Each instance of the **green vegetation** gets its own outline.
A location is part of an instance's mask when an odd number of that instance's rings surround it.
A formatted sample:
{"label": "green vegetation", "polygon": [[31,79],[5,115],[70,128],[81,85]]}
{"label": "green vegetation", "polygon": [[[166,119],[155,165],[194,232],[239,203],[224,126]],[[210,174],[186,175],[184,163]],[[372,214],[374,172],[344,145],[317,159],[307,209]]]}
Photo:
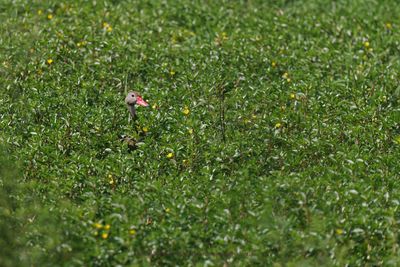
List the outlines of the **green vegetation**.
{"label": "green vegetation", "polygon": [[[0,141],[5,147],[0,155],[0,266],[346,266],[398,266],[400,262],[399,234],[400,174],[399,156],[400,140],[400,59],[400,5],[395,1],[351,0],[331,1],[104,1],[41,1],[3,0],[0,6]],[[138,122],[128,122],[129,114],[124,104],[125,92],[132,89],[140,92],[151,108],[138,108]],[[142,140],[133,151],[120,138],[125,135]]]}

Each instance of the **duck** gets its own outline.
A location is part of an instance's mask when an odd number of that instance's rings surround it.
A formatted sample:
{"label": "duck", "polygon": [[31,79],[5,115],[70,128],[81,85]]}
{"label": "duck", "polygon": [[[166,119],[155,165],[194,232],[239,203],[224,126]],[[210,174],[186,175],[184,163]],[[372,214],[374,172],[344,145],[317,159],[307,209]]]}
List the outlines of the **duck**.
{"label": "duck", "polygon": [[125,102],[132,118],[133,120],[137,119],[136,109],[136,105],[142,106],[144,107],[148,107],[149,105],[142,97],[139,92],[133,91],[129,91],[125,99]]}
{"label": "duck", "polygon": [[[131,91],[126,95],[125,102],[125,103],[127,107],[130,114],[129,118],[129,122],[132,118],[135,122],[137,118],[136,107],[137,105],[145,107],[148,107],[149,105],[142,97],[140,93],[135,91]],[[121,140],[127,144],[129,150],[131,151],[137,148],[137,144],[139,141],[132,137],[126,135],[122,135],[124,136],[121,136]]]}

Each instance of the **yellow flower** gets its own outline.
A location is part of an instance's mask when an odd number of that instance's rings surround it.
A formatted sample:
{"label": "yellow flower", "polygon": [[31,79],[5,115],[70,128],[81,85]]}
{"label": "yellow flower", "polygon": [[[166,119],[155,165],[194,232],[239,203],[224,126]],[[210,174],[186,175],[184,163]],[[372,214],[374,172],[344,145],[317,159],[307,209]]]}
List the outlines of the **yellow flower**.
{"label": "yellow flower", "polygon": [[188,114],[189,116],[190,110],[188,107],[189,106],[185,106],[183,110],[183,114],[187,116]]}
{"label": "yellow flower", "polygon": [[222,40],[228,40],[228,37],[226,32],[222,32],[221,36],[222,38]]}
{"label": "yellow flower", "polygon": [[134,229],[130,229],[129,232],[130,235],[135,235],[136,234],[136,230]]}
{"label": "yellow flower", "polygon": [[109,235],[107,234],[109,233],[102,233],[101,237],[104,239],[107,239]]}
{"label": "yellow flower", "polygon": [[38,15],[41,15],[43,12],[40,8],[37,12]]}
{"label": "yellow flower", "polygon": [[93,227],[97,229],[101,229],[102,228],[102,224],[98,223],[94,223],[93,226]]}
{"label": "yellow flower", "polygon": [[188,131],[188,133],[192,135],[193,133],[194,132],[192,128],[191,127]]}
{"label": "yellow flower", "polygon": [[277,128],[277,129],[282,127],[282,124],[279,122],[275,124],[275,128]]}
{"label": "yellow flower", "polygon": [[271,65],[274,69],[275,68],[277,64],[274,60],[273,62],[272,60]]}
{"label": "yellow flower", "polygon": [[175,155],[171,152],[169,153],[168,153],[166,157],[169,159],[173,158],[174,156]]}
{"label": "yellow flower", "polygon": [[257,115],[253,114],[252,115],[252,119],[256,119],[257,117]]}
{"label": "yellow flower", "polygon": [[108,176],[110,186],[111,184],[112,186],[115,182],[113,177],[110,173]]}
{"label": "yellow flower", "polygon": [[342,235],[344,232],[344,230],[342,229],[336,229],[336,234],[338,235]]}
{"label": "yellow flower", "polygon": [[371,45],[370,44],[367,40],[365,43],[364,41],[364,47],[367,48]]}
{"label": "yellow flower", "polygon": [[170,75],[173,76],[177,73],[175,71],[171,69],[170,71]]}
{"label": "yellow flower", "polygon": [[392,24],[389,22],[388,21],[385,25],[387,29],[391,30],[392,28]]}
{"label": "yellow flower", "polygon": [[394,140],[395,143],[400,145],[400,135],[399,135],[395,137]]}
{"label": "yellow flower", "polygon": [[149,127],[143,127],[142,129],[144,133],[147,133],[149,129],[147,128]]}
{"label": "yellow flower", "polygon": [[110,224],[106,224],[104,227],[105,230],[109,230],[111,228]]}
{"label": "yellow flower", "polygon": [[79,47],[84,46],[88,43],[85,41],[80,41],[82,42],[78,42],[77,45]]}
{"label": "yellow flower", "polygon": [[290,77],[289,79],[288,77],[287,82],[290,83],[291,81]]}
{"label": "yellow flower", "polygon": [[285,79],[288,79],[289,78],[289,74],[286,72],[281,76]]}
{"label": "yellow flower", "polygon": [[47,62],[50,66],[53,62],[53,60],[52,59],[48,59]]}
{"label": "yellow flower", "polygon": [[295,99],[295,97],[296,97],[294,93],[291,93],[290,95],[290,99]]}
{"label": "yellow flower", "polygon": [[111,32],[112,30],[112,26],[106,22],[103,22],[103,30],[104,28],[107,32]]}
{"label": "yellow flower", "polygon": [[159,108],[158,107],[158,105],[157,104],[153,104],[152,108],[155,109]]}
{"label": "yellow flower", "polygon": [[166,208],[165,211],[167,213],[171,212],[170,211],[170,208]]}
{"label": "yellow flower", "polygon": [[52,14],[48,14],[47,17],[48,21],[49,20],[53,19],[53,15]]}

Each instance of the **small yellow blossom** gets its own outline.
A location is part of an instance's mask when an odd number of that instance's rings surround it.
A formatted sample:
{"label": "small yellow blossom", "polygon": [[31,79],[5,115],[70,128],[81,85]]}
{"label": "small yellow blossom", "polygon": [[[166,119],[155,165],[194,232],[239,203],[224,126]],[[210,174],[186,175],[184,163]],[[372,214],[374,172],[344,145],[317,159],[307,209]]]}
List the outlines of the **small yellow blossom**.
{"label": "small yellow blossom", "polygon": [[171,76],[173,76],[177,73],[175,71],[171,69],[169,73],[170,73]]}
{"label": "small yellow blossom", "polygon": [[154,109],[158,109],[158,105],[157,104],[153,104],[152,107]]}
{"label": "small yellow blossom", "polygon": [[274,69],[275,68],[277,64],[274,60],[273,62],[272,60],[271,65]]}
{"label": "small yellow blossom", "polygon": [[78,42],[77,45],[79,47],[84,46],[88,43],[85,41],[80,41],[82,42]]}
{"label": "small yellow blossom", "polygon": [[394,140],[395,143],[400,145],[400,135],[399,135],[395,137]]}
{"label": "small yellow blossom", "polygon": [[286,72],[281,76],[285,79],[288,79],[289,78],[289,74]]}
{"label": "small yellow blossom", "polygon": [[112,186],[115,182],[115,181],[112,175],[110,173],[108,176],[110,186],[111,184]]}
{"label": "small yellow blossom", "polygon": [[185,106],[183,110],[183,114],[187,116],[188,114],[189,116],[190,110],[188,107],[189,106]]}
{"label": "small yellow blossom", "polygon": [[297,96],[293,93],[290,94],[290,99],[295,99],[296,97]]}
{"label": "small yellow blossom", "polygon": [[103,30],[104,28],[107,32],[111,32],[112,30],[112,26],[106,22],[103,22]]}
{"label": "small yellow blossom", "polygon": [[93,226],[93,227],[97,229],[101,229],[102,228],[102,224],[98,223],[94,223]]}
{"label": "small yellow blossom", "polygon": [[285,80],[289,83],[292,81],[290,80],[292,79],[288,78]]}
{"label": "small yellow blossom", "polygon": [[135,235],[136,234],[136,230],[134,229],[130,229],[129,232],[130,235]]}
{"label": "small yellow blossom", "polygon": [[149,131],[148,127],[143,127],[142,129],[144,133],[147,133]]}
{"label": "small yellow blossom", "polygon": [[52,59],[48,59],[47,62],[47,64],[51,65],[53,62],[53,60]]}
{"label": "small yellow blossom", "polygon": [[256,119],[257,117],[257,115],[253,114],[252,115],[252,119]]}
{"label": "small yellow blossom", "polygon": [[38,15],[42,15],[43,12],[40,8],[37,12]]}
{"label": "small yellow blossom", "polygon": [[373,52],[373,48],[369,48],[368,51],[368,52],[372,53],[370,52]]}
{"label": "small yellow blossom", "polygon": [[167,213],[171,212],[170,211],[170,208],[166,208],[165,211]]}
{"label": "small yellow blossom", "polygon": [[221,36],[222,38],[222,40],[228,40],[228,37],[226,32],[222,32]]}
{"label": "small yellow blossom", "polygon": [[175,155],[171,152],[169,153],[168,153],[166,157],[169,159],[173,158],[174,156]]}
{"label": "small yellow blossom", "polygon": [[104,239],[107,239],[109,235],[107,234],[109,233],[102,233],[101,237]]}
{"label": "small yellow blossom", "polygon": [[275,128],[277,128],[277,129],[282,127],[282,124],[279,122],[275,124]]}
{"label": "small yellow blossom", "polygon": [[194,132],[192,128],[191,127],[188,131],[188,133],[192,135],[193,133]]}
{"label": "small yellow blossom", "polygon": [[344,230],[342,229],[336,229],[336,234],[338,235],[342,235],[344,232]]}
{"label": "small yellow blossom", "polygon": [[48,14],[47,17],[48,21],[49,20],[53,19],[53,15],[52,14]]}
{"label": "small yellow blossom", "polygon": [[110,224],[106,224],[104,227],[105,230],[109,230],[111,228]]}
{"label": "small yellow blossom", "polygon": [[385,27],[389,30],[393,29],[392,28],[392,24],[389,22],[388,21],[385,25]]}
{"label": "small yellow blossom", "polygon": [[364,41],[364,46],[365,48],[369,48],[370,46],[370,44],[367,40],[365,43]]}

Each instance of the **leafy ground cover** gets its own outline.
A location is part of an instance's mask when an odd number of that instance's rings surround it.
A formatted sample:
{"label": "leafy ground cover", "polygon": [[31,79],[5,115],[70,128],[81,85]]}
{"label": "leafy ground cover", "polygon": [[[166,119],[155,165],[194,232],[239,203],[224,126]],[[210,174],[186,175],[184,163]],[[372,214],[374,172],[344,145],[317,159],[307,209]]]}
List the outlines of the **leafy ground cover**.
{"label": "leafy ground cover", "polygon": [[[4,147],[0,161],[0,265],[5,266],[281,266],[396,266],[400,264],[399,237],[399,164],[400,126],[399,99],[400,6],[394,1],[199,1],[5,1],[0,6],[0,141]],[[138,90],[151,105],[150,109],[138,108],[139,121],[130,123],[124,101],[126,92],[131,89]],[[132,152],[121,139],[122,135],[141,136],[142,143]]]}

